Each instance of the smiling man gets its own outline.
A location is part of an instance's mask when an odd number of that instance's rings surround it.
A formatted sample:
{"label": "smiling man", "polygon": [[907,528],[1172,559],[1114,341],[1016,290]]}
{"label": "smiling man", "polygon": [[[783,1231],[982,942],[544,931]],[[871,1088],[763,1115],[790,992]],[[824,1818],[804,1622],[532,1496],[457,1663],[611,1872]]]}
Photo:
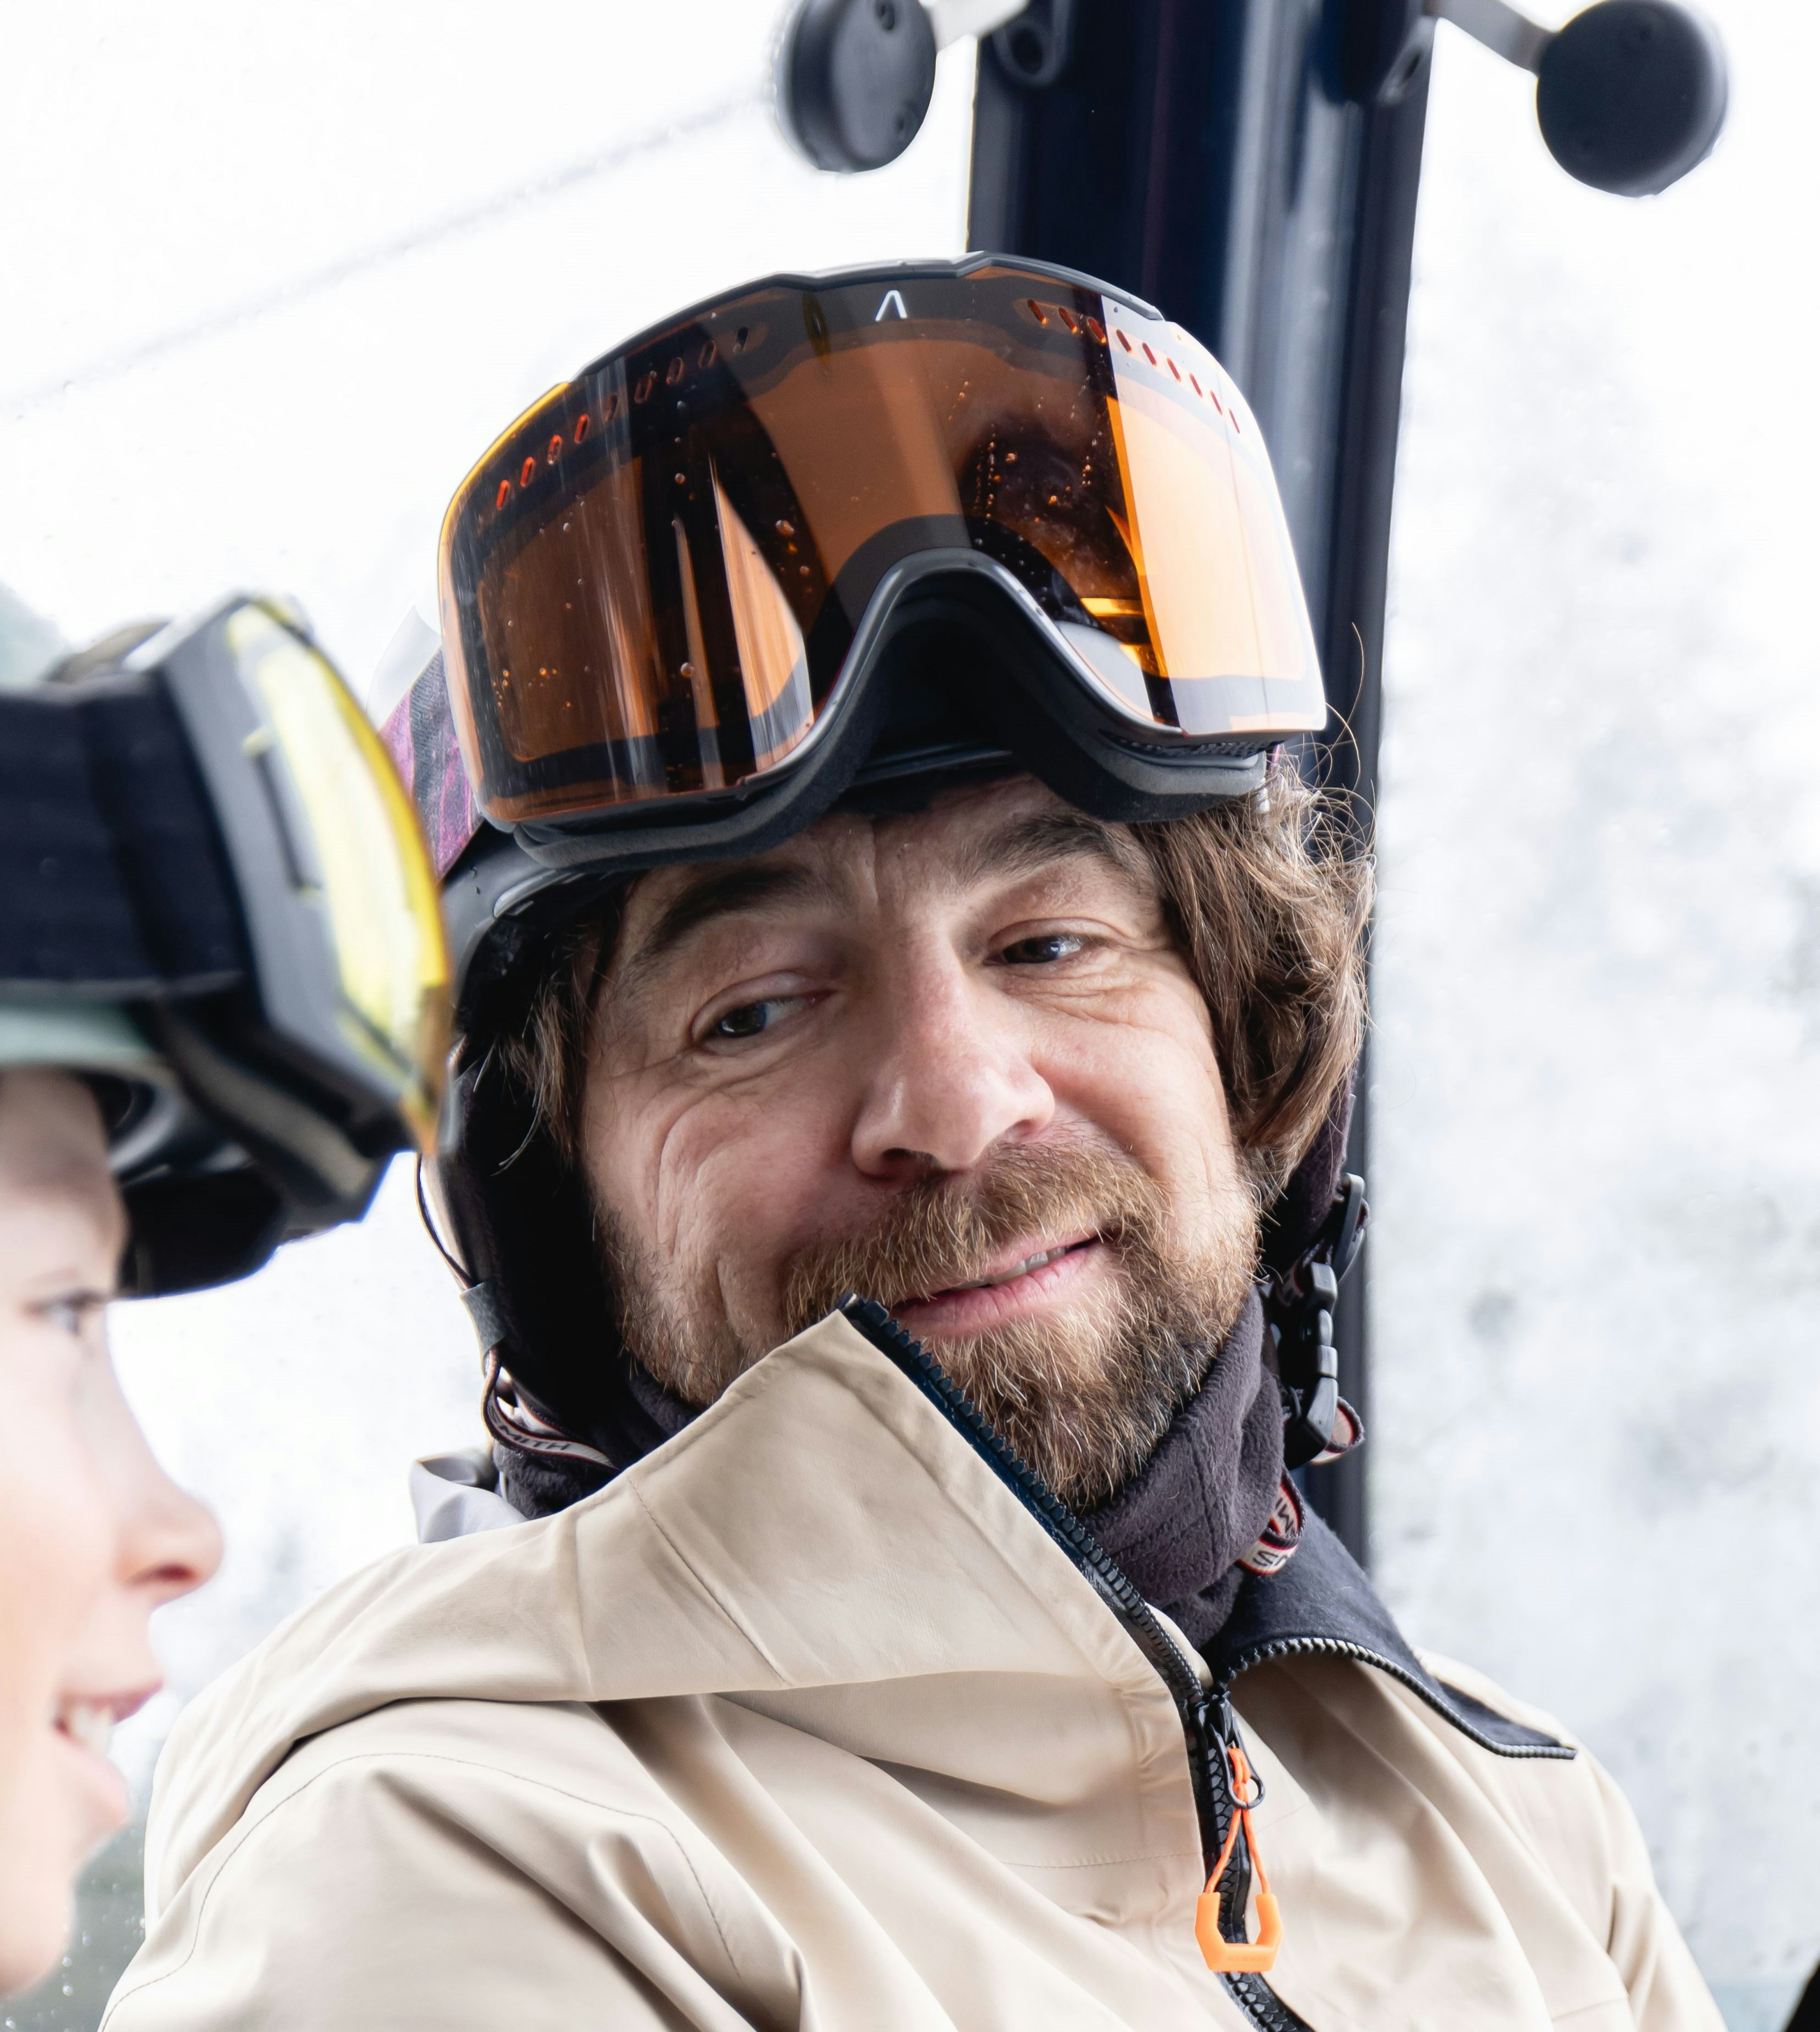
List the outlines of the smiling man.
{"label": "smiling man", "polygon": [[[904,816],[833,815],[789,846],[734,869],[661,870],[636,886],[594,992],[566,1028],[591,1045],[578,1069],[575,1154],[592,1190],[626,1347],[684,1403],[711,1403],[742,1370],[857,1289],[886,1304],[1056,1492],[1074,1503],[1108,1496],[1146,1459],[1250,1298],[1257,1252],[1257,1187],[1235,1145],[1205,1000],[1172,932],[1157,866],[1130,831],[1076,814],[1025,776],[943,790]],[[1319,1116],[1355,1041],[1357,874],[1335,862],[1314,935],[1329,947],[1335,1007],[1307,1012],[1321,1029],[1300,1112]]]}
{"label": "smiling man", "polygon": [[1175,327],[1079,278],[980,259],[740,291],[611,353],[513,427],[462,487],[444,528],[444,648],[389,730],[439,845],[463,977],[458,1073],[438,1181],[485,1355],[488,1452],[417,1471],[424,1545],[356,1577],[302,1613],[184,1718],[161,1767],[148,1850],[148,1938],[107,2021],[118,2032],[237,2027],[1023,2028],[1717,2028],[1622,1799],[1583,1750],[1464,1668],[1418,1657],[1285,1472],[1359,1436],[1332,1384],[1330,1307],[1361,1212],[1340,1167],[1360,1029],[1368,872],[1277,745],[1325,715],[1287,533],[1253,418],[1217,366]]}

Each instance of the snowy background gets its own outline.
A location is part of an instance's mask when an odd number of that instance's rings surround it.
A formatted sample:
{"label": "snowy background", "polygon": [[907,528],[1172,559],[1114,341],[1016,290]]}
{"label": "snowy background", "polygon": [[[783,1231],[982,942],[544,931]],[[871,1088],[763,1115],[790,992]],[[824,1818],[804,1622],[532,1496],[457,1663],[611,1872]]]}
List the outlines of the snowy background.
{"label": "snowy background", "polygon": [[[1734,71],[1732,125],[1714,160],[1664,200],[1627,204],[1569,183],[1542,149],[1523,80],[1441,26],[1417,260],[1393,574],[1377,982],[1376,1560],[1412,1636],[1481,1664],[1584,1733],[1630,1789],[1673,1906],[1738,2032],[1770,2032],[1820,1952],[1820,1752],[1803,1724],[1820,1678],[1820,1410],[1810,1356],[1820,1240],[1820,816],[1805,760],[1820,730],[1808,473],[1820,468],[1811,215],[1820,183],[1797,94],[1820,51],[1820,21],[1794,0],[1720,0]],[[859,181],[817,176],[787,152],[761,101],[773,9],[761,0],[251,8],[70,5],[6,13],[1,35],[0,581],[0,666],[45,652],[31,614],[76,641],[139,614],[185,611],[238,585],[296,594],[359,686],[413,604],[428,615],[440,511],[472,458],[521,407],[619,338],[698,295],[766,271],[962,247],[972,47],[945,53],[930,122],[902,162]],[[122,1734],[121,1756],[141,1785],[178,1703],[322,1586],[410,1534],[404,1463],[478,1436],[473,1339],[397,1171],[364,1226],[295,1248],[237,1290],[118,1309],[114,1333],[129,1387],[163,1453],[222,1515],[230,1552],[219,1580],[163,1619],[172,1690]],[[94,1870],[70,1967],[0,2020],[38,2032],[92,2026],[133,1930],[131,1840]]]}
{"label": "snowy background", "polygon": [[1815,379],[1817,170],[1802,83],[1820,59],[1820,17],[1811,6],[1740,0],[1714,8],[1733,63],[1729,126],[1712,161],[1660,200],[1627,203],[1572,184],[1545,155],[1521,77],[1441,25],[1420,214],[1388,634],[1376,1007],[1375,1564],[1392,1602],[1418,1642],[1468,1659],[1567,1720],[1613,1769],[1639,1810],[1665,1893],[1737,2032],[1780,2027],[1820,1952],[1820,640],[1814,625],[1820,401]]}

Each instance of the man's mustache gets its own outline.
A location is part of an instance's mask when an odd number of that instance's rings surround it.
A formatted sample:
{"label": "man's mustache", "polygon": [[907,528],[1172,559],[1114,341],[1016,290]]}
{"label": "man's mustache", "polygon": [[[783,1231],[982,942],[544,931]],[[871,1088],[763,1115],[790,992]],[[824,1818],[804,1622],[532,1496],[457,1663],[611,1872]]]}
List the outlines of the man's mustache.
{"label": "man's mustache", "polygon": [[1137,1244],[1153,1258],[1163,1256],[1167,1207],[1161,1191],[1132,1158],[1094,1143],[1025,1145],[1000,1152],[982,1171],[965,1177],[935,1176],[901,1190],[865,1230],[798,1251],[786,1266],[784,1304],[791,1332],[800,1331],[825,1314],[846,1291],[856,1291],[894,1310],[989,1279],[1007,1246],[1026,1239],[1040,1249],[1091,1238],[1121,1251]]}

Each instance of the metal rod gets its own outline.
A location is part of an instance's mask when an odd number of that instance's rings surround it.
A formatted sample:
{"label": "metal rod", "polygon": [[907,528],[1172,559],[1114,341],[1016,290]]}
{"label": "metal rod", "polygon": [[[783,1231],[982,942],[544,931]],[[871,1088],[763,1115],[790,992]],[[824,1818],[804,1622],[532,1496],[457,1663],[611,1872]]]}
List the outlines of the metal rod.
{"label": "metal rod", "polygon": [[966,36],[985,37],[1024,11],[1029,0],[925,0],[938,50]]}
{"label": "metal rod", "polygon": [[1424,0],[1424,11],[1429,15],[1448,21],[1478,42],[1514,65],[1534,73],[1539,72],[1543,53],[1553,38],[1553,32],[1545,28],[1501,0]]}

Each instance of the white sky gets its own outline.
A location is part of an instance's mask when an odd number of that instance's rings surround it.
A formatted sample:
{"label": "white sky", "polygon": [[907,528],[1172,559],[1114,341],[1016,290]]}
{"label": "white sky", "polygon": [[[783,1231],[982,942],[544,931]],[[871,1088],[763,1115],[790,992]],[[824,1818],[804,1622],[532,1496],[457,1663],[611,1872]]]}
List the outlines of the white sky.
{"label": "white sky", "polygon": [[413,600],[433,614],[434,540],[443,506],[468,466],[524,406],[624,335],[701,295],[775,269],[960,248],[972,43],[944,53],[936,106],[917,144],[886,173],[852,181],[820,175],[787,151],[761,103],[775,11],[758,0],[693,0],[686,10],[614,1],[499,6],[79,6],[9,11],[0,104],[0,270],[9,283],[0,348],[0,558],[13,590],[77,637],[144,611],[188,611],[233,585],[277,585],[298,596],[359,684]]}

